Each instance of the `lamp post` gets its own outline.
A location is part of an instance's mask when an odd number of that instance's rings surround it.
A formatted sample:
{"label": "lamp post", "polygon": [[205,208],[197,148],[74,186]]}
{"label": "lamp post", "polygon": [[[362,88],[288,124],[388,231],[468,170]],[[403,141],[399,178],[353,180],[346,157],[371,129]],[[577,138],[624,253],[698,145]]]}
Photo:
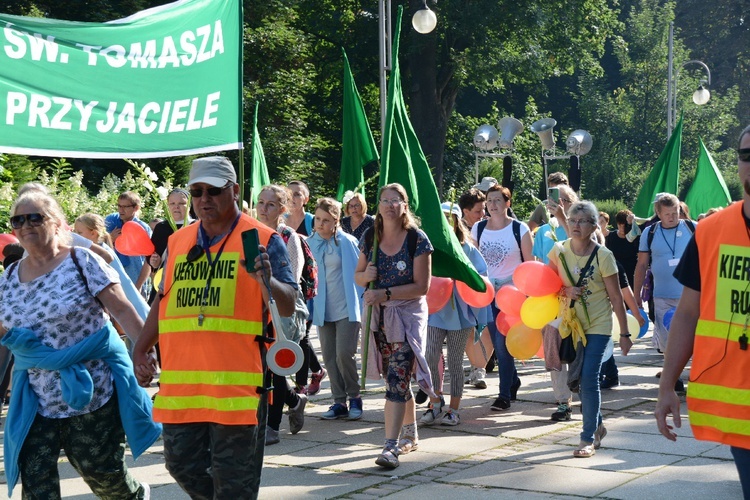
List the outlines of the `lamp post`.
{"label": "lamp post", "polygon": [[693,94],[693,102],[698,105],[704,105],[710,100],[710,93],[704,86],[704,84],[711,85],[711,76],[709,67],[703,62],[699,60],[690,60],[682,64],[675,73],[674,71],[673,48],[673,39],[674,23],[670,22],[668,45],[668,76],[667,99],[667,139],[669,139],[676,124],[677,102],[677,85],[679,70],[690,64],[697,64],[701,66],[706,70],[707,76],[707,80],[702,80],[700,86]]}
{"label": "lamp post", "polygon": [[[392,68],[392,52],[391,48],[392,36],[391,21],[392,17],[391,0],[379,0],[379,56],[380,66],[379,70],[380,88],[381,134],[381,141],[385,131],[385,124],[387,104],[387,74]],[[423,8],[416,11],[412,18],[412,24],[415,30],[422,34],[427,34],[431,32],[435,29],[437,22],[437,18],[434,12],[427,7],[426,0],[424,0]]]}

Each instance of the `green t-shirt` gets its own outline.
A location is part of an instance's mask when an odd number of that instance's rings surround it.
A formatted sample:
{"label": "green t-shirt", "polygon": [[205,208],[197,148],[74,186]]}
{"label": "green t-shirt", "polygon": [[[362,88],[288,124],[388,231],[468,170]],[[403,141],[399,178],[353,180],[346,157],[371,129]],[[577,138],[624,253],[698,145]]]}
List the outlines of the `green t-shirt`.
{"label": "green t-shirt", "polygon": [[[600,246],[597,254],[592,261],[581,286],[585,288],[586,301],[590,323],[587,321],[581,299],[575,301],[576,314],[586,334],[612,335],[612,306],[604,282],[604,277],[618,274],[616,261],[611,251],[604,246]],[[577,257],[570,248],[570,240],[565,241],[556,243],[548,255],[550,262],[556,264],[560,276],[565,286],[576,286],[580,273],[588,260],[590,255]],[[560,260],[561,253],[567,264],[574,281],[571,283]]]}

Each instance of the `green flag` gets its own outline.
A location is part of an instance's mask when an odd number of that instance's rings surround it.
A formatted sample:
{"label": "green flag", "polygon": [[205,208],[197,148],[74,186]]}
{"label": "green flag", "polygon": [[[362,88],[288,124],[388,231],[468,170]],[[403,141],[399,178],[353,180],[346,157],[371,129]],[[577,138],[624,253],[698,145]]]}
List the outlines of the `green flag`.
{"label": "green flag", "polygon": [[633,211],[637,217],[650,217],[654,214],[653,209],[653,201],[657,193],[665,192],[677,195],[678,186],[683,118],[682,115],[665,147],[640,191],[633,207]]}
{"label": "green flag", "polygon": [[253,205],[257,203],[258,196],[262,187],[266,185],[270,184],[270,180],[262,146],[257,126],[259,103],[256,102],[252,143],[251,179],[251,198]]}
{"label": "green flag", "polygon": [[453,278],[464,282],[475,290],[484,291],[486,286],[463,251],[451,227],[442,212],[439,196],[428,164],[409,119],[402,93],[398,60],[399,38],[403,7],[399,6],[395,33],[393,38],[392,67],[388,89],[388,102],[381,158],[380,185],[397,182],[405,187],[410,200],[410,208],[421,220],[421,228],[428,236],[434,248],[432,259],[432,275]]}
{"label": "green flag", "polygon": [[709,210],[710,208],[721,207],[725,207],[731,203],[731,198],[722,175],[718,169],[713,159],[703,143],[702,139],[699,138],[700,144],[700,154],[698,160],[695,178],[693,183],[686,197],[685,201],[694,217]]}
{"label": "green flag", "polygon": [[103,158],[138,158],[186,155],[242,148],[242,56],[242,3],[236,0],[184,0],[142,11],[126,18],[107,23],[85,23],[0,14],[2,26],[0,60],[0,118],[3,122],[0,137],[0,152],[45,156]]}
{"label": "green flag", "polygon": [[356,191],[359,186],[359,192],[364,193],[364,179],[363,168],[369,164],[378,160],[377,148],[370,129],[362,102],[354,81],[346,54],[342,47],[344,63],[344,93],[342,139],[342,158],[337,196],[338,201],[342,201],[345,191],[349,190]]}

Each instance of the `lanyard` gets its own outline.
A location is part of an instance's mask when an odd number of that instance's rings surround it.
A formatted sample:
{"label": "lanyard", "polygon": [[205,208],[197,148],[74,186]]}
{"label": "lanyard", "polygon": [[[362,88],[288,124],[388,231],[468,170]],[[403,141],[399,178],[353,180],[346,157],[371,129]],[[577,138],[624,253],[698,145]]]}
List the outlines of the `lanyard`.
{"label": "lanyard", "polygon": [[239,221],[241,215],[239,213],[231,226],[229,231],[225,237],[213,261],[211,260],[210,245],[210,240],[202,226],[202,221],[199,227],[199,235],[209,266],[209,271],[205,287],[201,297],[201,311],[198,317],[198,323],[201,327],[205,317],[203,313],[204,308],[207,306],[207,299],[216,264],[217,264],[228,240]]}
{"label": "lanyard", "polygon": [[672,258],[676,257],[675,256],[676,250],[676,242],[677,234],[679,227],[680,223],[678,222],[677,226],[674,227],[675,230],[673,240],[673,244],[674,245],[670,246],[665,234],[664,229],[662,224],[660,224],[660,231],[663,238],[665,242],[672,254]]}

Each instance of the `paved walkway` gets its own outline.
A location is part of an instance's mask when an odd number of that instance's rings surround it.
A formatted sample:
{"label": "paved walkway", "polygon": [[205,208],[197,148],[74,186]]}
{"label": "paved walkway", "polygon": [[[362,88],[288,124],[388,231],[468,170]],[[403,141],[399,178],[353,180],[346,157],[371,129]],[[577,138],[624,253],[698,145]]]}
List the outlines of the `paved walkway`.
{"label": "paved walkway", "polygon": [[[332,403],[326,380],[320,393],[310,398],[304,430],[294,436],[289,434],[286,416],[282,422],[280,443],[267,448],[260,498],[266,499],[297,498],[321,499],[326,498],[371,499],[385,496],[396,499],[428,498],[495,499],[584,497],[622,499],[658,498],[669,499],[743,498],[736,471],[727,447],[693,439],[683,404],[683,427],[675,444],[659,436],[653,417],[661,356],[649,347],[650,339],[642,339],[625,358],[616,353],[621,386],[603,392],[603,414],[608,433],[595,457],[584,460],[571,457],[577,443],[582,421],[577,403],[571,422],[555,423],[548,419],[555,408],[548,375],[539,360],[517,365],[523,385],[510,411],[494,412],[488,407],[497,395],[497,373],[488,374],[488,389],[465,388],[459,427],[419,427],[419,451],[401,457],[401,467],[387,471],[373,464],[383,442],[383,390],[380,384],[368,384],[364,397],[364,417],[358,421],[325,421],[318,418]],[[136,477],[152,485],[152,499],[187,499],[163,467],[161,440],[131,467]],[[61,462],[62,489],[64,498],[93,498],[88,488],[62,457]],[[4,484],[0,490],[0,499],[7,493]],[[21,498],[19,486],[13,498]]]}

